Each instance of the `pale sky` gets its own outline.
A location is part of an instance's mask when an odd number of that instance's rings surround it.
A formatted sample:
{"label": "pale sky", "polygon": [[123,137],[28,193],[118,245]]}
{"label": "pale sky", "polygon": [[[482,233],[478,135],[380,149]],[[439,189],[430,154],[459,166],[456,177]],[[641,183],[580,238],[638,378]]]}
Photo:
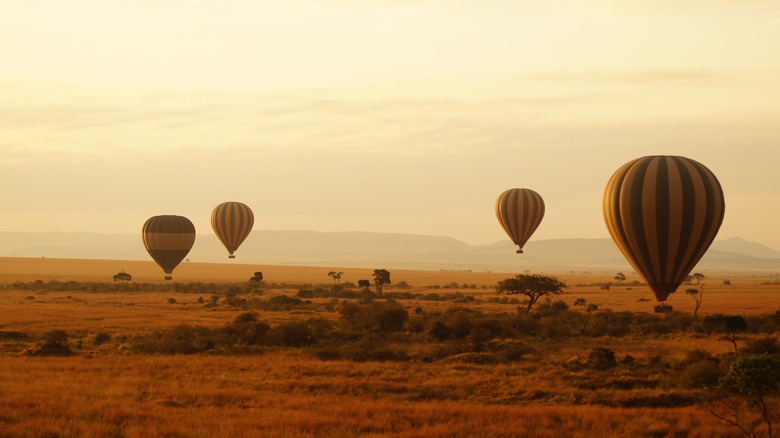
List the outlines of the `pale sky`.
{"label": "pale sky", "polygon": [[719,179],[726,195],[726,214],[718,239],[740,236],[780,250],[780,3],[775,0],[671,0],[644,2],[617,0],[284,0],[4,0],[0,1],[0,211],[0,231],[90,231],[104,233],[138,233],[148,216],[177,213],[191,219],[200,233],[213,234],[209,220],[212,207],[224,201],[242,201],[254,209],[255,229],[378,232],[446,235],[474,245],[507,239],[492,210],[498,194],[511,187],[532,188],[546,200],[546,216],[531,240],[608,237],[600,206],[606,181],[624,162],[646,155],[683,155],[707,165]]}

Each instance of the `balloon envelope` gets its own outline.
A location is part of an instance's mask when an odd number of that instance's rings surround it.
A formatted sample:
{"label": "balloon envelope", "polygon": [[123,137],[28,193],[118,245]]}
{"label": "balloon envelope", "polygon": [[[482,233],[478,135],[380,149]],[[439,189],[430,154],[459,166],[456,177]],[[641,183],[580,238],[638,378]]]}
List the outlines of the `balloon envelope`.
{"label": "balloon envelope", "polygon": [[211,223],[216,235],[229,252],[229,258],[235,258],[234,253],[250,233],[254,223],[254,217],[250,208],[245,204],[238,202],[225,202],[215,207],[212,212],[211,219]]}
{"label": "balloon envelope", "polygon": [[501,193],[496,202],[496,215],[501,225],[511,239],[519,248],[517,253],[522,253],[524,245],[541,223],[545,210],[544,202],[540,195],[533,190],[522,188],[514,188]]}
{"label": "balloon envelope", "polygon": [[170,215],[162,215],[149,218],[142,227],[142,238],[144,246],[151,256],[167,275],[164,279],[169,280],[173,270],[186,256],[194,244],[196,234],[194,226],[190,220],[182,216]]}
{"label": "balloon envelope", "polygon": [[694,160],[677,156],[647,156],[628,162],[617,170],[607,184],[603,199],[603,213],[608,230],[620,250],[638,273],[644,278],[659,301],[665,301],[670,293],[674,292],[702,257],[714,239],[723,220],[725,209],[723,191],[717,179],[709,169]]}

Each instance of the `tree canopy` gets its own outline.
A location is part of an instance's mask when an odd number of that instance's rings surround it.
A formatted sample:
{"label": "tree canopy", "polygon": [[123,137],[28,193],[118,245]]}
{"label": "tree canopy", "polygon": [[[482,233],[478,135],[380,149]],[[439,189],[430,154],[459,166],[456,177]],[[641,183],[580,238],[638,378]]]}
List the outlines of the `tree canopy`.
{"label": "tree canopy", "polygon": [[329,272],[328,273],[328,277],[329,276],[333,279],[336,284],[340,284],[341,277],[345,273],[341,271],[331,271]]}
{"label": "tree canopy", "polygon": [[383,290],[383,286],[391,283],[390,276],[390,272],[385,269],[376,269],[373,271],[374,283],[376,288],[377,294],[381,295]]}
{"label": "tree canopy", "polygon": [[120,271],[120,272],[116,274],[112,277],[114,282],[119,281],[120,283],[124,283],[126,281],[130,281],[132,280],[132,276],[124,271]]}
{"label": "tree canopy", "polygon": [[513,277],[499,281],[497,285],[497,292],[500,294],[518,294],[525,295],[529,300],[526,308],[526,312],[530,312],[531,308],[541,297],[561,294],[566,286],[566,284],[555,276],[546,276],[535,274],[518,274]]}

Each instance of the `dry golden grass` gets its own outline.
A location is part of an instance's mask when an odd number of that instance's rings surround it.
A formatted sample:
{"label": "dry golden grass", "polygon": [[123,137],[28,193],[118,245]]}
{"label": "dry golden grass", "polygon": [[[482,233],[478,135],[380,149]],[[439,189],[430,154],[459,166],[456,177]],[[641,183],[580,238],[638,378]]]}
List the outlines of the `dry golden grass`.
{"label": "dry golden grass", "polygon": [[[537,344],[526,360],[509,364],[482,365],[451,359],[431,363],[322,361],[303,351],[273,350],[254,356],[159,356],[125,355],[118,350],[94,349],[89,356],[58,358],[21,357],[12,345],[0,357],[0,436],[79,436],[102,437],[190,436],[273,437],[322,436],[478,437],[507,436],[567,437],[614,436],[684,437],[739,436],[734,430],[695,406],[666,409],[609,407],[615,400],[657,396],[664,389],[590,390],[584,384],[595,377],[550,364],[586,355],[594,347],[612,348],[618,356],[681,358],[695,348],[721,355],[732,350],[731,344],[712,338],[685,334],[672,337],[576,338],[548,344]],[[244,311],[222,306],[211,310],[197,303],[198,293],[148,292],[89,293],[85,292],[0,290],[0,330],[38,334],[59,329],[80,337],[104,331],[113,335],[134,335],[183,324],[222,327]],[[0,258],[0,283],[41,280],[107,281],[122,269],[132,274],[134,281],[163,283],[157,266],[150,262]],[[447,294],[459,291],[477,297],[475,302],[405,300],[401,303],[411,311],[419,305],[429,312],[459,306],[479,309],[487,313],[514,313],[517,305],[487,302],[497,296],[491,286],[512,274],[391,270],[393,282],[407,281],[412,292]],[[356,269],[185,263],[173,273],[182,282],[244,282],[255,271],[262,271],[269,282],[331,284],[327,271],[344,270],[344,282],[371,277],[371,269]],[[731,286],[722,286],[722,279],[708,274],[702,313],[768,314],[780,307],[780,286],[771,278],[730,275]],[[651,293],[639,286],[616,286],[602,291],[596,284],[611,280],[612,275],[561,274],[557,274],[571,286],[561,298],[571,306],[577,297],[616,311],[652,311]],[[260,318],[271,323],[313,316],[296,312],[261,312]],[[680,311],[693,312],[693,300],[680,292],[669,301]],[[477,289],[443,289],[430,286],[454,283],[480,285]],[[266,291],[266,295],[293,294],[296,288]],[[335,313],[315,316],[337,317]]]}
{"label": "dry golden grass", "polygon": [[[163,282],[163,273],[153,261],[131,261],[0,257],[0,283],[41,280],[111,281],[112,276],[121,270],[130,273],[136,282]],[[266,281],[278,283],[326,283],[332,280],[326,275],[330,271],[344,271],[343,281],[351,281],[355,283],[360,279],[371,279],[373,269],[333,267],[310,267],[263,265],[224,263],[195,263],[183,262],[173,271],[174,281],[191,282],[244,282],[256,271],[262,271]],[[438,284],[442,282],[475,283],[479,285],[493,285],[508,274],[452,271],[434,271],[398,270],[392,269],[393,282],[404,281],[418,285]]]}
{"label": "dry golden grass", "polygon": [[294,352],[279,352],[253,357],[163,356],[140,357],[48,358],[0,357],[0,381],[4,382],[0,402],[0,436],[81,436],[102,437],[191,436],[195,437],[314,436],[488,437],[499,436],[573,437],[612,436],[690,437],[739,436],[697,408],[657,409],[631,409],[571,404],[552,405],[533,402],[539,383],[523,375],[523,368],[480,366],[463,367],[453,364],[421,364],[322,362]]}
{"label": "dry golden grass", "polygon": [[[707,272],[707,278],[702,285],[684,285],[668,300],[677,310],[693,313],[694,301],[683,292],[687,287],[701,287],[706,295],[700,313],[769,314],[780,307],[780,279],[764,274]],[[111,281],[113,275],[122,270],[131,274],[136,282],[164,283],[160,268],[152,261],[123,261],[37,258],[0,258],[0,284],[18,281],[52,280],[63,281]],[[308,267],[215,263],[209,264],[184,262],[174,272],[174,280],[182,282],[245,282],[256,271],[262,271],[266,282],[300,284],[308,283],[333,284],[327,274],[331,270],[344,271],[342,281],[355,283],[360,279],[372,279],[372,269],[329,267]],[[568,272],[548,274],[558,276],[569,285],[566,295],[559,297],[571,305],[578,298],[585,298],[588,302],[617,311],[640,311],[651,312],[655,298],[646,286],[634,286],[627,284],[639,278],[629,274],[625,286],[613,285],[610,290],[601,290],[598,284],[613,281],[614,273],[603,272],[588,274]],[[480,298],[495,297],[494,287],[497,282],[514,274],[508,273],[482,272],[402,270],[392,269],[390,274],[394,284],[404,281],[411,285],[414,292],[443,294],[457,291],[448,289],[431,289],[430,286],[443,286],[451,283],[476,285],[479,289],[457,289]],[[724,278],[731,280],[731,285],[722,285]],[[390,286],[387,291],[398,290]]]}

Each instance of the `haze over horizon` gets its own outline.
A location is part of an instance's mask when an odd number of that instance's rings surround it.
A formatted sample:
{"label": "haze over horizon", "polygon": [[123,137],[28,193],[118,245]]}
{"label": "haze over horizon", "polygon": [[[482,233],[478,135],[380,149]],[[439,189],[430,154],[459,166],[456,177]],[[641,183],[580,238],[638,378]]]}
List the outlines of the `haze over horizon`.
{"label": "haze over horizon", "polygon": [[382,232],[448,236],[470,244],[485,244],[507,239],[492,210],[498,194],[511,187],[531,187],[545,199],[546,215],[531,240],[608,237],[600,207],[606,180],[625,162],[644,155],[682,155],[701,162],[717,176],[725,192],[726,214],[717,239],[739,236],[780,250],[776,221],[780,210],[780,43],[780,4],[767,0],[664,1],[631,6],[615,0],[419,1],[294,0],[282,3],[237,0],[107,1],[6,0],[0,7],[0,128],[0,183],[5,188],[0,206],[0,231],[137,233],[148,216],[177,213],[191,219],[199,233],[212,234],[209,218],[213,206],[231,200],[245,202],[255,212],[255,229]]}

